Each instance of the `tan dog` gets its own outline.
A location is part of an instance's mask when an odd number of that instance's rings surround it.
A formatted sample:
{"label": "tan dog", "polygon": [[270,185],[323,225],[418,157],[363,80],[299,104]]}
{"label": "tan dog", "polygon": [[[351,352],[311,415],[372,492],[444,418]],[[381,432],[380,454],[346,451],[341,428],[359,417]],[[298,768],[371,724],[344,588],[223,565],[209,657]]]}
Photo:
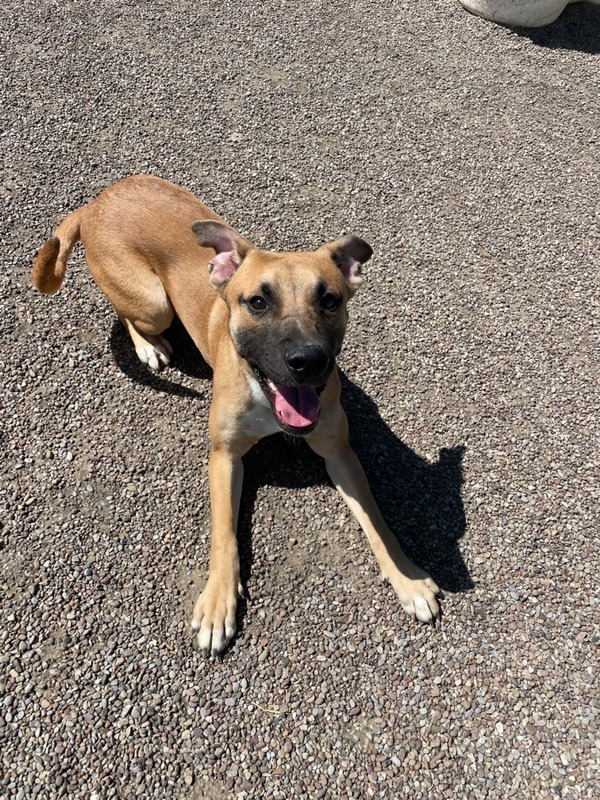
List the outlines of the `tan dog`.
{"label": "tan dog", "polygon": [[238,596],[241,589],[236,529],[243,476],[242,456],[261,438],[281,430],[305,438],[313,450],[325,459],[328,473],[365,532],[384,575],[390,580],[405,611],[422,621],[431,621],[439,614],[436,583],[405,556],[376,505],[360,463],[348,443],[348,424],[340,403],[340,382],[335,363],[347,323],[346,304],[360,284],[360,267],[373,253],[368,244],[353,235],[324,244],[313,252],[282,253],[260,251],[225,224],[223,220],[184,189],[152,176],[136,175],[115,183],[86,205],[66,217],[42,247],[33,265],[33,285],[47,294],[59,290],[72,246],[82,238],[89,270],[127,328],[141,361],[154,370],[169,362],[171,347],[162,334],[177,314],[214,373],[213,397],[209,418],[211,451],[208,465],[212,521],[209,578],[196,604],[191,622],[203,652],[222,652],[235,633]]}

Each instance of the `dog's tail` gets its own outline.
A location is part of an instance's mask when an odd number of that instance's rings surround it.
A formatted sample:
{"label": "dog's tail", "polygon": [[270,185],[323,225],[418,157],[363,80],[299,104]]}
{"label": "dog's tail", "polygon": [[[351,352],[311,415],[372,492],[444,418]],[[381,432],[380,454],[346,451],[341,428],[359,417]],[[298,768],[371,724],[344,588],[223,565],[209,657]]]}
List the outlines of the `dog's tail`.
{"label": "dog's tail", "polygon": [[34,260],[32,274],[32,282],[39,291],[45,294],[50,294],[58,291],[63,282],[67,261],[74,245],[80,238],[80,232],[81,218],[85,206],[76,210],[66,217],[58,226],[52,236],[45,241]]}

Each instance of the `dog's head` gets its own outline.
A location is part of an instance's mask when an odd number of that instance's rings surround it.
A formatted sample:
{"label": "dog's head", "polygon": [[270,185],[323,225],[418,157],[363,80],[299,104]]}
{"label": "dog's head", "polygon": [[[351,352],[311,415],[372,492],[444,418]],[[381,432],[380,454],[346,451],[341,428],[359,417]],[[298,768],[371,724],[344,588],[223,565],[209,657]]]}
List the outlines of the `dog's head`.
{"label": "dog's head", "polygon": [[346,303],[361,284],[360,267],[373,255],[370,245],[353,235],[326,243],[313,252],[277,253],[257,250],[224,223],[198,220],[192,227],[199,246],[213,248],[216,253],[209,263],[211,284],[227,304],[230,314],[230,333],[238,352],[251,368],[262,390],[271,403],[275,417],[282,430],[302,436],[313,430],[317,423],[320,406],[319,396],[334,368],[336,357],[341,348],[347,321]]}

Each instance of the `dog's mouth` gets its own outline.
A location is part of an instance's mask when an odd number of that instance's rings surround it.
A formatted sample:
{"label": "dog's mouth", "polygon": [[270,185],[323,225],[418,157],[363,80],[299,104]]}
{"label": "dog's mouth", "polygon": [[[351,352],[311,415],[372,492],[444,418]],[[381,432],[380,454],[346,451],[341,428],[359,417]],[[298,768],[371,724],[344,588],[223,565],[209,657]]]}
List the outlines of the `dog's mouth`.
{"label": "dog's mouth", "polygon": [[315,387],[307,385],[291,386],[276,383],[270,379],[255,365],[251,364],[253,372],[263,392],[271,403],[276,420],[280,428],[285,432],[301,436],[310,433],[317,425],[320,408],[320,395],[325,386]]}

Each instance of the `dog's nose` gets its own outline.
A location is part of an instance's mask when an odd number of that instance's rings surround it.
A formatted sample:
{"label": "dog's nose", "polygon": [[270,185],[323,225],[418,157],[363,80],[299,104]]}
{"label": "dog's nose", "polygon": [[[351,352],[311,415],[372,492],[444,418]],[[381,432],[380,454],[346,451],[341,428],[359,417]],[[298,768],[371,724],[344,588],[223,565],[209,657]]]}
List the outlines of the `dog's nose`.
{"label": "dog's nose", "polygon": [[326,352],[323,347],[316,345],[291,345],[285,353],[285,359],[288,366],[296,378],[301,381],[307,381],[318,377],[326,368],[329,360]]}

